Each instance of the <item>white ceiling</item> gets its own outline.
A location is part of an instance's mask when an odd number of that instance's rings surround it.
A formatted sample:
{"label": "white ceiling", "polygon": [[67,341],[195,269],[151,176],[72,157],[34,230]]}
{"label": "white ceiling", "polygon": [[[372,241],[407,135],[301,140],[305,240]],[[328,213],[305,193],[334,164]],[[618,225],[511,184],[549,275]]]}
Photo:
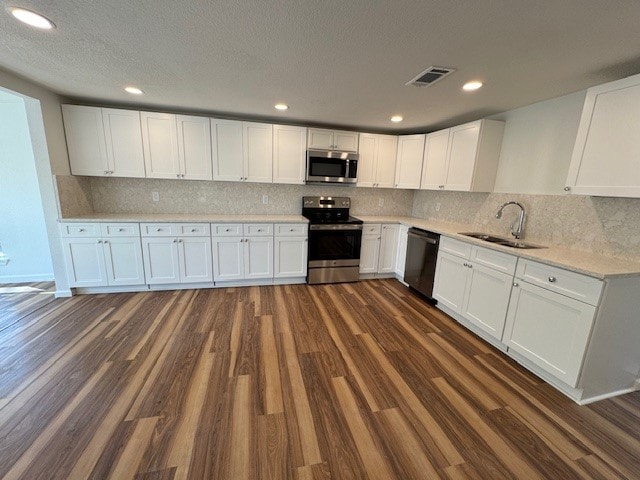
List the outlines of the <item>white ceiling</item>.
{"label": "white ceiling", "polygon": [[[0,66],[74,99],[106,104],[135,105],[176,110],[343,126],[373,130],[429,130],[501,112],[640,72],[640,2],[632,0],[494,0],[481,2],[470,0],[239,0],[231,1],[209,0],[119,0],[97,1],[75,0],[0,0],[2,6],[19,5],[43,13],[58,26],[54,32],[37,31],[16,22],[6,11],[0,12]],[[430,65],[454,67],[459,70],[437,84],[423,89],[404,84]],[[459,90],[468,79],[482,79],[486,86],[473,94]],[[121,90],[132,83],[147,92],[143,97],[132,97]],[[280,101],[290,104],[290,111],[277,113],[272,105]],[[391,114],[402,114],[406,120],[399,125],[389,123]]]}

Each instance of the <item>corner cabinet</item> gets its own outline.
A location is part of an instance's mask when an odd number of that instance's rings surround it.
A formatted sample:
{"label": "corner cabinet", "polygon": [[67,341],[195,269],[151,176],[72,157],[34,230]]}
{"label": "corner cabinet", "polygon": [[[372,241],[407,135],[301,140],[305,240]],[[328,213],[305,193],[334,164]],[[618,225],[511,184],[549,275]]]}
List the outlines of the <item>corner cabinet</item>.
{"label": "corner cabinet", "polygon": [[394,187],[400,189],[419,189],[423,163],[423,158],[425,142],[425,134],[419,134],[417,135],[402,135],[398,137],[398,143],[395,180]]}
{"label": "corner cabinet", "polygon": [[127,177],[145,177],[145,168],[140,120],[140,112],[136,111],[86,106],[68,105],[62,105],[63,118],[72,175]]}
{"label": "corner cabinet", "polygon": [[570,193],[599,196],[640,197],[640,168],[638,164],[640,151],[640,74],[588,89],[580,121],[567,179],[565,190]]}
{"label": "corner cabinet", "polygon": [[398,136],[361,133],[360,138],[358,169],[358,175],[357,187],[393,188],[395,176]]}
{"label": "corner cabinet", "polygon": [[426,137],[421,184],[421,189],[485,192],[492,192],[495,181],[505,123],[501,121],[483,119],[429,134]]}

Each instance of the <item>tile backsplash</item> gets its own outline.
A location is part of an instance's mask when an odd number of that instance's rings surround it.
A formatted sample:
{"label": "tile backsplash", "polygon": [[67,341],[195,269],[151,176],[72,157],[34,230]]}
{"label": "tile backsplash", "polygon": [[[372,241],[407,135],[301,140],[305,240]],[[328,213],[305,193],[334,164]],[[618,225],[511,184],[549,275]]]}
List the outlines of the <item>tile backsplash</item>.
{"label": "tile backsplash", "polygon": [[522,203],[526,209],[527,216],[523,239],[545,245],[554,245],[612,256],[640,260],[640,199],[594,197],[571,195],[525,195],[517,194],[417,191],[414,197],[412,216],[466,224],[470,229],[510,237],[510,226],[517,218],[519,210],[516,206],[505,209],[501,220],[494,217],[498,209],[504,202],[512,200]]}

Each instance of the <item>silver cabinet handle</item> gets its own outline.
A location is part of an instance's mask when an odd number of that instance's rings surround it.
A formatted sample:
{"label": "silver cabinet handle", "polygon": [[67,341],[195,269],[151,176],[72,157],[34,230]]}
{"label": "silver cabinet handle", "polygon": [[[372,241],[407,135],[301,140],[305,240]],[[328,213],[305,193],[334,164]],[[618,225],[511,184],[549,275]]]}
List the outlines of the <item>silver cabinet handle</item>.
{"label": "silver cabinet handle", "polygon": [[101,244],[103,243],[102,240],[97,240],[99,241],[96,243]]}
{"label": "silver cabinet handle", "polygon": [[173,243],[177,243],[177,239],[173,239]]}
{"label": "silver cabinet handle", "polygon": [[550,276],[548,279],[549,282],[551,283],[555,283],[556,281],[556,277]]}
{"label": "silver cabinet handle", "polygon": [[179,243],[183,243],[183,239],[179,239],[178,241]]}
{"label": "silver cabinet handle", "polygon": [[564,191],[568,192],[571,191],[571,187],[569,186],[565,186],[564,189]]}
{"label": "silver cabinet handle", "polygon": [[512,285],[514,287],[519,287],[519,284],[514,282]]}
{"label": "silver cabinet handle", "polygon": [[224,230],[227,232],[230,232],[232,230],[228,228]]}
{"label": "silver cabinet handle", "polygon": [[290,232],[293,232],[296,231],[292,228],[291,227]]}
{"label": "silver cabinet handle", "polygon": [[84,228],[80,228],[79,231],[79,232],[83,232],[86,230]]}
{"label": "silver cabinet handle", "polygon": [[176,178],[180,178],[180,174],[175,175],[178,177]]}
{"label": "silver cabinet handle", "polygon": [[105,241],[102,243],[107,244],[110,242],[108,240],[103,240]]}
{"label": "silver cabinet handle", "polygon": [[469,265],[465,262],[464,264],[463,262],[463,266],[466,267]]}
{"label": "silver cabinet handle", "polygon": [[471,264],[467,264],[468,269],[469,268],[473,268],[473,265]]}
{"label": "silver cabinet handle", "polygon": [[196,228],[192,228],[191,231],[191,232],[195,232],[198,230]]}
{"label": "silver cabinet handle", "polygon": [[159,232],[163,230],[160,228],[156,228],[156,232]]}
{"label": "silver cabinet handle", "polygon": [[264,230],[262,229],[258,229],[258,232],[262,232]]}
{"label": "silver cabinet handle", "polygon": [[123,228],[119,228],[118,231],[121,232],[125,231],[125,229]]}

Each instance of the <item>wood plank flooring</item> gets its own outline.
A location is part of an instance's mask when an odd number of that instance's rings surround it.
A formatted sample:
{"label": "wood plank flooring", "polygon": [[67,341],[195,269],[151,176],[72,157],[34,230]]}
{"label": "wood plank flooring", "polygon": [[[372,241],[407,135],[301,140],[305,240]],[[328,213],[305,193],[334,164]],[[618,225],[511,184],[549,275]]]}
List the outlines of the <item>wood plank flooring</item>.
{"label": "wood plank flooring", "polygon": [[640,479],[640,392],[581,408],[425,302],[395,280],[374,280],[350,284],[319,286],[298,285],[82,296],[57,300],[40,292],[0,293],[0,477],[8,479],[331,479]]}

